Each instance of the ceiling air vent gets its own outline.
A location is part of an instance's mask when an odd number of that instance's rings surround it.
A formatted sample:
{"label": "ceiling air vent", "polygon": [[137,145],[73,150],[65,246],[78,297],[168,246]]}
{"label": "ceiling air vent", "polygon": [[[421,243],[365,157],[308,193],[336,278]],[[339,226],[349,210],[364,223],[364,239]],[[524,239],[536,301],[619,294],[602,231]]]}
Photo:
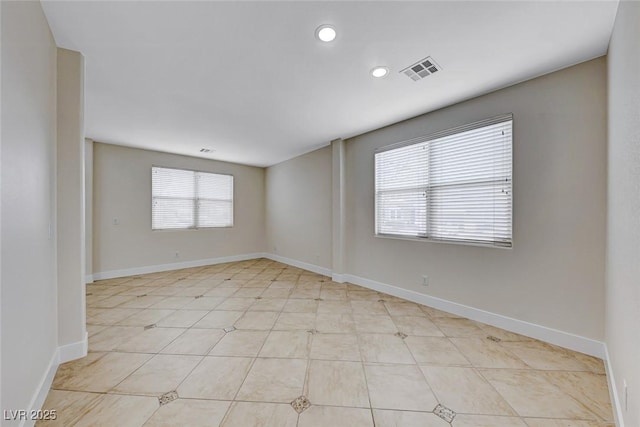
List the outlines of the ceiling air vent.
{"label": "ceiling air vent", "polygon": [[400,73],[403,73],[414,81],[418,81],[422,79],[440,71],[441,67],[430,57],[427,57],[419,61],[400,71]]}

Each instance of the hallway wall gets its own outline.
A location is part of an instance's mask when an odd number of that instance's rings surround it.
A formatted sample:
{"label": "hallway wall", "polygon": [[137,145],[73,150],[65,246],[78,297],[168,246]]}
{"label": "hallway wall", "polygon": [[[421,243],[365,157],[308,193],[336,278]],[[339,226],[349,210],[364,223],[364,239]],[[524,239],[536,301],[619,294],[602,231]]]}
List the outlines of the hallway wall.
{"label": "hallway wall", "polygon": [[[57,311],[55,214],[56,196],[56,46],[39,2],[4,2],[0,4],[1,12],[2,68],[1,225],[2,266],[1,277],[1,326],[2,352],[1,360],[2,398],[0,405],[2,409],[22,409],[39,408],[37,391],[46,381],[51,367],[57,365]],[[4,421],[2,426],[16,426],[20,421]]]}

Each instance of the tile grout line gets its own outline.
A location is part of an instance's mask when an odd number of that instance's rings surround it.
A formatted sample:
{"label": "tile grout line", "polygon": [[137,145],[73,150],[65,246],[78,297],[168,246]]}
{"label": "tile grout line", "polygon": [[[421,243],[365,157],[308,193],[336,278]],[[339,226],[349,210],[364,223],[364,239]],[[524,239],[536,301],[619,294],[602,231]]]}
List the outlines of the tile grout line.
{"label": "tile grout line", "polygon": [[[244,377],[243,381],[236,391],[228,407],[220,421],[219,426],[221,426],[225,423],[228,418],[231,411],[234,406],[235,398],[244,384],[255,362],[256,358],[253,359],[249,367],[248,367],[246,375]],[[244,314],[233,323],[234,328],[237,321],[244,316]],[[237,292],[237,290],[228,297],[225,300],[229,298]],[[209,354],[215,346],[215,345],[209,350]],[[219,341],[220,341],[225,337],[223,336]],[[265,341],[266,343],[266,338]],[[264,346],[264,341],[263,344]]]}
{"label": "tile grout line", "polygon": [[[138,286],[152,287],[150,285],[155,280],[163,281],[172,280],[174,284],[179,282],[178,278],[183,275],[185,280],[193,280],[188,286],[178,288],[180,289],[197,288],[200,283],[207,281],[216,280],[220,277],[228,277],[239,282],[243,281],[242,285],[231,287],[228,289],[235,289],[235,292],[221,297],[222,301],[213,308],[209,310],[200,320],[216,309],[218,305],[230,298],[241,289],[255,288],[262,289],[260,296],[270,287],[248,286],[253,279],[257,281],[262,280],[261,274],[265,273],[270,270],[269,265],[280,265],[282,264],[273,262],[263,263],[264,260],[252,260],[250,264],[245,261],[238,263],[225,263],[226,267],[221,269],[211,269],[207,266],[202,267],[178,270],[166,274],[154,273],[150,276],[142,275]],[[116,309],[138,310],[116,322],[105,324],[93,324],[102,327],[99,331],[94,333],[94,335],[100,334],[105,328],[116,327],[118,326],[127,327],[129,326],[116,324],[136,316],[148,310],[159,309],[163,308],[155,308],[154,305],[171,298],[171,295],[161,295],[164,297],[157,302],[145,307],[123,307],[124,304],[130,304],[133,299],[127,300],[108,308],[90,307],[106,311]],[[235,402],[240,402],[236,399],[240,390],[244,385],[249,374],[271,334],[276,330],[276,323],[284,311],[284,305],[278,312],[276,318],[268,331],[267,336],[260,347],[250,366],[244,379],[229,406],[222,421],[226,420],[228,413]],[[183,332],[157,352],[152,353],[123,351],[120,353],[135,354],[149,354],[152,356],[111,389],[116,387],[148,363],[152,359],[162,353],[160,352],[181,337],[188,331],[192,329],[205,330],[210,330],[216,328],[194,328],[199,320],[188,327],[184,328]],[[114,296],[129,296],[136,297],[136,295],[124,295],[125,293],[134,292],[132,285],[137,281],[137,277],[133,276],[131,278],[125,279],[116,279],[116,282],[99,283],[99,285],[112,287],[123,286],[128,286],[130,289],[123,290],[111,295],[105,295],[97,301]],[[303,393],[307,391],[309,375],[312,361],[311,352],[313,344],[317,338],[312,335],[307,342],[307,364],[303,386]],[[586,372],[594,374],[600,374],[590,367],[590,365],[585,362],[581,364],[588,369],[584,371],[553,370],[519,369],[525,372],[547,373],[548,372]],[[315,275],[309,274],[312,280],[306,280],[300,281],[304,274],[304,270],[298,269],[292,269],[291,273],[297,275],[296,284],[293,289],[302,284],[314,282],[313,277]],[[208,353],[224,338],[222,336],[216,343],[212,344],[205,355],[200,355],[201,359],[196,365],[183,379],[180,383],[181,385],[185,380],[209,355]],[[361,332],[356,329],[354,332],[357,342],[361,366],[363,370],[365,363],[360,342],[360,337],[365,332]],[[499,393],[493,384],[484,377],[477,366],[471,363],[466,368],[471,367],[474,373],[478,375],[486,382],[506,401],[500,392]],[[435,391],[420,368],[420,364],[416,360],[415,356],[405,341],[405,346],[408,350],[417,367],[434,394],[438,402]],[[578,399],[564,392],[558,386],[543,378],[548,383],[559,392],[568,397],[582,407],[586,407]],[[453,337],[443,333],[444,338],[461,354],[464,359],[470,362],[470,360],[452,340]],[[350,299],[349,292],[350,289],[347,284],[346,291],[346,300],[351,308],[351,316],[353,320],[354,311],[351,302],[356,300]],[[391,319],[396,329],[400,329],[394,316],[392,316],[388,306],[384,304],[387,314]],[[426,311],[422,310],[427,319],[431,320],[437,330],[443,332],[441,328],[437,323],[433,322],[433,317]],[[372,418],[375,424],[367,380],[366,373],[364,375]],[[179,308],[173,309],[173,313],[165,315],[161,320],[173,315],[179,310],[184,311],[191,309],[184,308],[188,303]],[[236,322],[245,316],[256,303],[255,301],[242,311],[242,316]],[[211,290],[206,291],[210,293],[213,289],[220,288],[225,283],[219,283],[214,286],[205,286]],[[317,327],[318,314],[320,313],[316,307],[313,325]],[[593,415],[597,421],[602,421],[598,415],[586,408],[589,414]],[[292,289],[289,289],[285,304],[291,300]],[[482,368],[488,370],[511,370],[508,368]],[[518,356],[514,355],[516,359],[520,360],[527,366],[529,365]],[[119,351],[111,349],[103,353],[115,353]],[[372,362],[371,365],[384,365],[385,363]],[[281,269],[281,274],[285,274],[287,267]],[[105,393],[98,394],[116,394],[110,390]],[[274,359],[291,359],[286,357],[277,357]],[[402,366],[411,366],[402,364],[393,363],[391,364]],[[171,286],[161,286],[157,289],[172,287]],[[369,301],[369,298],[364,297],[361,301]],[[510,353],[509,349],[505,349],[500,343],[501,348]],[[233,270],[226,273],[222,273],[227,269]],[[322,285],[320,285],[320,295],[322,295]],[[241,278],[235,278],[233,277],[241,274]],[[294,332],[298,330],[285,330],[289,332]],[[377,295],[387,295],[378,292]],[[573,359],[578,359],[574,355]],[[524,417],[519,418],[524,421]],[[328,359],[330,362],[335,360]],[[168,328],[173,328],[173,326],[169,326]],[[512,406],[507,402],[510,408]],[[254,267],[259,264],[258,268]],[[331,405],[322,405],[325,406],[333,406]],[[516,410],[512,411],[517,414]],[[481,330],[485,330],[479,326]],[[250,271],[247,269],[254,269]]]}
{"label": "tile grout line", "polygon": [[[160,354],[161,351],[172,343],[189,330],[190,330],[192,325],[185,329],[183,333],[179,335],[170,342],[156,353],[152,354],[151,358],[147,359],[143,364],[132,372],[126,377],[121,381],[110,389],[107,393],[109,395],[109,391],[113,391],[116,387],[130,377],[141,368],[147,364],[151,360]],[[206,356],[202,356],[199,362],[195,364],[193,368],[189,372],[175,388],[177,389],[196,368],[204,360]],[[144,424],[160,409],[161,405],[159,405],[154,411],[147,419]],[[174,313],[169,315],[175,314],[178,310],[174,310]],[[138,313],[134,313],[132,316],[136,315]],[[158,302],[165,300],[165,298]],[[169,316],[168,314],[165,318]],[[136,395],[135,393],[131,395]],[[146,309],[140,310],[142,311]]]}
{"label": "tile grout line", "polygon": [[[220,426],[224,425],[228,418],[230,413],[231,409],[237,401],[236,399],[240,391],[244,385],[255,364],[256,360],[258,359],[259,355],[267,341],[275,325],[277,318],[272,326],[268,331],[268,333],[265,339],[261,345],[247,370],[247,374],[245,375],[243,380],[233,397],[232,402],[220,423]],[[243,314],[235,323],[234,321],[234,326],[237,321],[241,320],[244,316]],[[248,307],[244,314],[248,312],[249,307]]]}
{"label": "tile grout line", "polygon": [[[133,375],[144,366],[157,356],[161,354],[159,353],[166,348],[183,335],[192,327],[188,327],[182,333],[172,340],[165,346],[156,353],[151,356],[151,358],[147,359],[143,364],[133,371],[126,377],[121,381],[110,389],[106,394],[116,394],[114,393],[109,393],[109,391],[113,391],[117,386],[121,384]],[[176,391],[179,387],[186,379],[202,362],[205,358],[205,356],[201,356],[200,360],[194,366],[176,386],[175,389]],[[145,424],[158,412],[162,405],[159,404],[157,408],[153,411],[145,421]],[[179,310],[174,310],[174,312],[164,317],[163,319],[175,313]],[[164,298],[158,302],[163,301],[167,298]],[[140,395],[135,393],[132,395]],[[132,316],[136,314],[135,312]],[[166,393],[171,391],[167,391]]]}
{"label": "tile grout line", "polygon": [[[472,368],[474,373],[480,377],[489,387],[494,390],[497,394],[513,412],[518,417],[524,421],[523,417],[521,415],[509,402],[503,394],[499,392],[499,391],[477,368],[473,363],[460,349],[450,338],[449,340],[451,343],[464,358],[470,363],[470,367]],[[527,366],[528,366],[523,360],[522,362]],[[522,360],[518,357],[517,358],[518,360]]]}
{"label": "tile grout line", "polygon": [[[374,427],[376,423],[375,420],[373,404],[371,400],[371,394],[369,384],[365,367],[365,360],[360,342],[361,340],[360,334],[357,330],[357,328],[355,325],[355,318],[354,321],[354,326],[356,338],[358,349],[360,356],[360,362],[362,371],[365,381],[365,386],[367,390],[367,396],[369,403],[370,414]],[[349,297],[349,291],[347,288],[347,298],[349,302],[351,301]]]}

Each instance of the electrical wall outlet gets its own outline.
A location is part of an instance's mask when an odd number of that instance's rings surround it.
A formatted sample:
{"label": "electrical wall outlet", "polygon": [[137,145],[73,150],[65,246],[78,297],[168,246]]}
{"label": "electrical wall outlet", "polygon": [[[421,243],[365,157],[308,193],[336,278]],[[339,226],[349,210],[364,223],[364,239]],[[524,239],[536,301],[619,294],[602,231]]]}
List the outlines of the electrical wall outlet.
{"label": "electrical wall outlet", "polygon": [[429,277],[427,275],[423,275],[422,278],[422,285],[425,286],[429,286]]}

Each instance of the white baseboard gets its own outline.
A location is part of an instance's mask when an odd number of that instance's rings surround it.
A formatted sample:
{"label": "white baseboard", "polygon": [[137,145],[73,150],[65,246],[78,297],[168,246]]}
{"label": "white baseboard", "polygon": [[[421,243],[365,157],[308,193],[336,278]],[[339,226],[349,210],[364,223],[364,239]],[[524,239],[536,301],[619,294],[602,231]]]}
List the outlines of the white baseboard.
{"label": "white baseboard", "polygon": [[[81,358],[87,356],[88,344],[88,334],[86,331],[84,340],[59,347],[54,351],[46,370],[41,379],[27,410],[27,414],[41,409],[51,388],[58,366],[62,363]],[[35,420],[22,420],[19,427],[31,427],[35,425]]]}
{"label": "white baseboard", "polygon": [[265,253],[250,253],[244,254],[197,260],[166,264],[131,268],[94,273],[92,279],[95,280],[102,280],[144,274],[160,272],[188,268],[204,266],[230,262],[241,261],[265,257]]}
{"label": "white baseboard", "polygon": [[[90,279],[97,280],[158,272],[260,258],[266,258],[330,277],[337,282],[348,282],[444,311],[494,326],[576,351],[604,359],[609,383],[609,387],[614,408],[617,426],[624,427],[621,408],[607,347],[604,343],[584,337],[516,319],[435,297],[365,278],[349,274],[332,274],[331,269],[269,253],[249,253],[251,254],[238,255],[208,259],[95,273]],[[29,409],[40,409],[45,401],[59,363],[61,363],[83,357],[87,355],[88,337],[82,341],[59,347],[54,354],[35,394]],[[19,426],[30,427],[35,423],[30,421],[23,421]]]}
{"label": "white baseboard", "polygon": [[[40,381],[32,399],[27,409],[27,414],[31,413],[32,410],[37,410],[41,409],[49,392],[59,364],[58,349],[56,349],[53,353],[49,363]],[[19,425],[21,427],[31,427],[35,425],[35,420],[22,420]]]}
{"label": "white baseboard", "polygon": [[332,277],[336,282],[349,282],[464,317],[484,323],[586,354],[601,358],[606,357],[605,348],[602,342],[570,333],[497,314],[391,285],[365,278],[349,274],[332,274],[332,269],[270,253],[251,253],[247,254],[199,260],[94,273],[92,279],[97,280],[158,272],[230,262],[261,258],[266,258],[320,274]]}
{"label": "white baseboard", "polygon": [[398,287],[353,275],[341,275],[345,281],[371,289],[421,304],[510,331],[576,351],[600,358],[606,357],[604,344],[599,341],[520,320],[497,314],[461,304]]}
{"label": "white baseboard", "polygon": [[89,333],[85,332],[85,336],[83,340],[73,343],[58,347],[58,363],[62,364],[63,363],[84,357],[87,355],[88,349],[88,334]]}
{"label": "white baseboard", "polygon": [[334,281],[341,283],[348,282],[434,308],[463,317],[497,327],[529,337],[603,359],[607,356],[604,343],[596,340],[536,324],[512,318],[465,305],[435,297],[365,278],[349,274],[333,274],[330,269],[313,265],[308,263],[268,253],[263,257],[332,277]]}
{"label": "white baseboard", "polygon": [[338,274],[334,273],[330,276],[332,277],[332,281],[339,283],[343,283],[346,282],[345,274]]}
{"label": "white baseboard", "polygon": [[303,269],[319,274],[331,277],[332,275],[332,269],[319,266],[305,262],[285,257],[278,255],[267,253],[263,253],[262,257],[286,264]]}
{"label": "white baseboard", "polygon": [[85,276],[85,284],[92,283],[94,282],[94,278],[92,274]]}
{"label": "white baseboard", "polygon": [[609,354],[607,345],[605,343],[604,347],[605,351],[605,357],[604,357],[607,380],[608,380],[610,398],[612,403],[612,410],[613,408],[615,422],[617,427],[624,427],[624,421],[622,407],[618,394],[616,386],[615,378]]}

